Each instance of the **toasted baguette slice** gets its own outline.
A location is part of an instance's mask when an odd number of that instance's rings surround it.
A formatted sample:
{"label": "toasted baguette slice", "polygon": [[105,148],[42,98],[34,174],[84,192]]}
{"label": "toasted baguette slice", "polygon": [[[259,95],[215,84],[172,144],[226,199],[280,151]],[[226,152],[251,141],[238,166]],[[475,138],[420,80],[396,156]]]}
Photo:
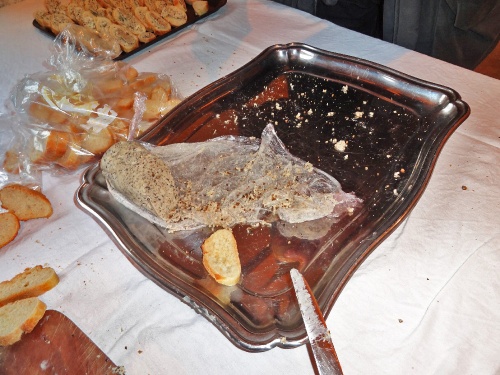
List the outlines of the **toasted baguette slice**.
{"label": "toasted baguette slice", "polygon": [[0,308],[0,346],[8,346],[20,340],[23,333],[27,333],[31,332],[45,313],[46,309],[46,305],[36,297],[19,300],[6,305]]}
{"label": "toasted baguette slice", "polygon": [[66,14],[73,22],[78,23],[82,16],[82,13],[86,10],[73,3],[69,3],[68,5]]}
{"label": "toasted baguette slice", "polygon": [[139,35],[138,36],[139,41],[143,43],[147,43],[152,41],[156,38],[156,34],[155,34],[152,32],[146,31],[146,32]]}
{"label": "toasted baguette slice", "polygon": [[40,158],[44,160],[33,160],[40,162],[50,162],[55,160],[62,156],[66,151],[70,139],[70,135],[68,132],[55,130],[47,130],[45,131],[40,131],[35,137],[34,141],[38,143],[37,145],[40,149],[41,153]]}
{"label": "toasted baguette slice", "polygon": [[145,19],[147,23],[148,29],[150,29],[157,35],[163,35],[171,31],[171,27],[170,23],[163,19],[159,13],[151,11],[147,11],[145,15]]}
{"label": "toasted baguette slice", "polygon": [[113,10],[113,17],[116,23],[126,28],[136,35],[139,35],[146,31],[146,28],[134,14],[122,8],[117,8]]}
{"label": "toasted baguette slice", "polygon": [[134,10],[134,14],[139,21],[145,26],[147,31],[152,31],[151,27],[150,29],[146,20],[146,13],[150,10],[145,6],[141,6],[143,7],[136,7]]}
{"label": "toasted baguette slice", "polygon": [[151,11],[155,11],[159,13],[163,10],[156,7],[156,0],[144,0],[144,6],[146,7]]}
{"label": "toasted baguette slice", "polygon": [[44,3],[45,7],[48,12],[53,14],[58,12],[58,10],[61,6],[62,5],[60,0],[45,0]]}
{"label": "toasted baguette slice", "polygon": [[109,33],[109,27],[113,22],[109,19],[107,17],[103,17],[97,16],[95,22],[96,20],[96,29],[97,31],[101,36],[106,34]]}
{"label": "toasted baguette slice", "polygon": [[23,221],[36,218],[47,218],[52,215],[53,211],[50,201],[40,192],[29,188],[29,187],[17,184],[12,184],[6,186],[0,190],[0,199],[2,207],[10,211],[16,215],[19,220]]}
{"label": "toasted baguette slice", "polygon": [[81,136],[75,134],[72,138],[70,145],[67,149],[65,154],[60,158],[55,161],[58,165],[68,170],[75,170],[92,160],[93,156],[91,152],[84,149],[81,145]]}
{"label": "toasted baguette slice", "polygon": [[96,30],[96,17],[91,11],[85,10],[81,13],[81,14],[77,22],[82,26],[87,28],[91,30]]}
{"label": "toasted baguette slice", "polygon": [[33,297],[37,297],[41,295],[56,286],[59,282],[59,278],[55,271],[51,268],[39,265],[27,269],[10,280],[4,281],[0,283],[0,307],[12,302],[23,299]]}
{"label": "toasted baguette slice", "polygon": [[101,6],[101,4],[96,0],[85,0],[84,2],[84,6],[85,10],[90,11],[92,14],[96,15],[98,11],[98,10]]}
{"label": "toasted baguette slice", "polygon": [[172,5],[168,5],[161,11],[161,16],[169,22],[172,26],[177,27],[184,25],[187,21],[187,15],[185,11],[184,11],[179,7]]}
{"label": "toasted baguette slice", "polygon": [[101,155],[110,147],[115,143],[113,135],[110,129],[107,127],[97,133],[91,132],[87,133],[83,139],[82,144],[82,148],[87,151],[95,155]]}
{"label": "toasted baguette slice", "polygon": [[19,174],[21,170],[21,162],[20,158],[19,153],[13,150],[7,150],[4,156],[3,167],[6,172],[14,174]]}
{"label": "toasted baguette slice", "polygon": [[53,13],[50,26],[50,30],[56,35],[63,31],[66,26],[73,23],[72,19],[67,16],[66,14],[60,13]]}
{"label": "toasted baguette slice", "polygon": [[50,28],[50,26],[52,22],[52,14],[46,11],[42,10],[39,10],[34,13],[34,17],[35,19],[39,24],[41,26],[44,28]]}
{"label": "toasted baguette slice", "polygon": [[204,1],[198,0],[200,1],[194,1],[192,5],[193,8],[195,13],[197,16],[201,16],[208,12],[209,8],[208,3],[208,1]]}
{"label": "toasted baguette slice", "polygon": [[109,25],[109,30],[111,37],[115,38],[124,52],[130,52],[136,49],[139,45],[139,41],[138,37],[127,29],[120,25],[114,24]]}
{"label": "toasted baguette slice", "polygon": [[9,243],[14,240],[18,233],[20,226],[19,219],[13,213],[9,212],[5,212],[0,214],[0,248],[1,248]]}
{"label": "toasted baguette slice", "polygon": [[185,0],[158,0],[157,1],[158,4],[158,1],[166,1],[167,4],[165,5],[171,5],[176,6],[180,8],[185,12],[187,11],[187,6]]}
{"label": "toasted baguette slice", "polygon": [[210,237],[206,239],[202,245],[203,257],[203,264],[209,274],[219,283],[227,286],[231,286],[237,284],[241,275],[241,266],[236,241],[232,232],[227,229],[220,229],[213,233]]}

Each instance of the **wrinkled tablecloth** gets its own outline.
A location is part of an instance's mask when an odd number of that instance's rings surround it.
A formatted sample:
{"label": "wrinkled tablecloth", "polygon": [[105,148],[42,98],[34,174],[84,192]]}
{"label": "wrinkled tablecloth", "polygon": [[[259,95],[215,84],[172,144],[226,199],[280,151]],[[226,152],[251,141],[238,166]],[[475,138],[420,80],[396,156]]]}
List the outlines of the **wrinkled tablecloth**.
{"label": "wrinkled tablecloth", "polygon": [[[348,30],[293,9],[265,0],[228,0],[227,4],[215,14],[127,60],[139,70],[169,74],[185,97],[247,63],[268,46],[279,43],[302,42],[320,48],[377,62],[419,78],[454,88],[471,107],[471,115],[451,136],[442,150],[427,188],[416,206],[404,222],[364,261],[343,290],[327,319],[340,361],[346,374],[500,374],[500,126],[499,113],[500,81],[449,64]],[[125,366],[127,374],[314,374],[307,346],[286,350],[277,348],[263,353],[249,353],[236,348],[206,319],[149,280],[132,265],[98,224],[74,204],[74,194],[80,183],[80,171],[66,175],[43,174],[43,190],[53,204],[55,214],[48,220],[34,220],[22,224],[21,235],[0,251],[0,280],[9,279],[27,267],[42,264],[52,266],[61,277],[60,285],[41,297],[49,308],[61,311],[71,319],[117,364]],[[45,70],[45,61],[50,55],[51,39],[32,26],[33,12],[42,6],[42,1],[26,0],[0,8],[0,100],[2,113],[10,90],[24,75]]]}

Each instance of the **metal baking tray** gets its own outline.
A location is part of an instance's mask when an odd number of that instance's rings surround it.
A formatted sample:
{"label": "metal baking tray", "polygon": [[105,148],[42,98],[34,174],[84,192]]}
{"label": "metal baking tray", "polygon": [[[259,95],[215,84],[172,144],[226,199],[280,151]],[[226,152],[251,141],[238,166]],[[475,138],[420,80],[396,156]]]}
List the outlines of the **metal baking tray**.
{"label": "metal baking tray", "polygon": [[[172,27],[171,31],[163,35],[157,36],[153,41],[146,43],[140,43],[138,48],[132,51],[127,53],[123,52],[117,57],[113,60],[122,60],[131,56],[160,42],[164,41],[165,39],[202,19],[207,17],[216,12],[221,8],[227,4],[227,0],[208,0],[209,9],[206,13],[200,16],[195,15],[194,11],[192,7],[188,5],[187,8],[187,22],[183,25],[176,27]],[[54,33],[49,29],[47,29],[42,26],[34,19],[32,23],[35,28],[40,30],[44,33],[52,37],[55,37]]]}
{"label": "metal baking tray", "polygon": [[[323,220],[291,226],[276,221],[270,226],[253,228],[238,226],[234,228],[243,268],[241,282],[234,287],[219,286],[207,274],[202,264],[201,244],[212,230],[207,229],[171,234],[148,222],[114,201],[107,189],[98,165],[94,165],[86,171],[76,197],[77,203],[100,223],[132,263],[148,277],[202,314],[237,346],[247,351],[264,351],[274,347],[291,348],[305,343],[307,338],[289,275],[291,267],[298,268],[308,281],[324,314],[328,314],[348,280],[363,261],[408,215],[424,191],[439,153],[449,136],[469,115],[469,107],[454,90],[415,78],[369,61],[325,51],[302,44],[273,45],[238,70],[202,89],[185,100],[141,139],[156,145],[200,141],[226,134],[259,137],[266,124],[273,123],[280,138],[292,153],[334,176],[346,192],[354,192],[364,203],[350,215],[344,215],[336,221]],[[348,142],[345,150],[335,148],[335,140]]]}

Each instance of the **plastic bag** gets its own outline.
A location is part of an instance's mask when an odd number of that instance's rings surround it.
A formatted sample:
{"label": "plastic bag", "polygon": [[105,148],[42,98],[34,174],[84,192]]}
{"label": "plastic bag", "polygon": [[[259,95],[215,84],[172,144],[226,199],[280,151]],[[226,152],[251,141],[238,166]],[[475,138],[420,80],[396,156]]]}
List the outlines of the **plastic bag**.
{"label": "plastic bag", "polygon": [[[123,62],[115,62],[111,60],[113,46],[105,43],[99,44],[88,36],[89,31],[85,30],[78,26],[72,25],[61,32],[55,40],[53,46],[53,54],[49,60],[50,70],[29,75],[20,81],[11,92],[11,99],[14,110],[20,121],[17,133],[23,138],[21,151],[37,168],[61,171],[75,170],[81,166],[98,160],[109,147],[118,141],[135,138],[148,129],[180,102],[181,97],[168,76],[155,73],[140,73],[132,66]],[[88,45],[93,46],[92,53],[87,50]],[[86,43],[80,41],[84,36]]]}
{"label": "plastic bag", "polygon": [[24,146],[24,142],[27,138],[27,135],[19,133],[18,120],[15,115],[0,114],[0,189],[9,184],[20,184],[28,186],[35,189],[40,190],[42,183],[41,173],[35,168],[23,152]]}
{"label": "plastic bag", "polygon": [[[111,193],[120,202],[147,219],[172,231],[194,229],[205,226],[231,227],[237,224],[261,224],[279,220],[290,223],[301,223],[328,217],[334,218],[351,210],[361,202],[355,195],[343,192],[339,182],[329,175],[289,153],[276,134],[272,125],[268,125],[263,132],[261,139],[226,136],[199,143],[181,143],[157,147],[145,144],[141,146],[166,164],[175,184],[174,188],[163,185],[160,191],[153,190],[155,182],[160,181],[155,174],[148,172],[146,176],[153,175],[151,179],[145,178],[135,181],[129,170],[138,171],[138,164],[145,161],[154,162],[150,157],[143,157],[144,153],[136,144],[121,144],[114,147],[102,158],[101,167]],[[167,205],[176,208],[165,211]],[[158,192],[163,195],[163,199],[157,197]],[[124,165],[123,160],[128,160],[129,165]]]}

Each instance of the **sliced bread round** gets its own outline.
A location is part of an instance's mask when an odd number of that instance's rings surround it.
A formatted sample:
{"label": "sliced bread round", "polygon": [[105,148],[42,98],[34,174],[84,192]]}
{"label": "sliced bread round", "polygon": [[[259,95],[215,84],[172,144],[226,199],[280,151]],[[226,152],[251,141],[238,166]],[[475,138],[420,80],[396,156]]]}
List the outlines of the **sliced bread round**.
{"label": "sliced bread round", "polygon": [[203,264],[208,273],[219,283],[228,286],[232,286],[238,283],[241,275],[241,267],[236,240],[232,232],[227,229],[219,229],[206,239],[202,245],[203,257]]}
{"label": "sliced bread round", "polygon": [[32,189],[26,186],[17,184],[12,184],[6,186],[0,190],[0,199],[2,207],[10,211],[16,215],[19,220],[23,221],[38,218],[48,218],[54,213],[50,202],[43,193]]}
{"label": "sliced bread round", "polygon": [[59,278],[55,271],[51,268],[39,265],[27,269],[10,280],[4,281],[0,283],[0,307],[17,300],[33,297],[37,297],[41,295],[56,286],[59,282]]}
{"label": "sliced bread round", "polygon": [[0,248],[6,245],[14,240],[18,233],[20,226],[19,219],[13,213],[9,212],[5,212],[0,214]]}
{"label": "sliced bread round", "polygon": [[19,300],[0,307],[0,346],[8,346],[20,340],[23,333],[27,333],[31,332],[45,313],[46,309],[46,305],[36,297]]}

